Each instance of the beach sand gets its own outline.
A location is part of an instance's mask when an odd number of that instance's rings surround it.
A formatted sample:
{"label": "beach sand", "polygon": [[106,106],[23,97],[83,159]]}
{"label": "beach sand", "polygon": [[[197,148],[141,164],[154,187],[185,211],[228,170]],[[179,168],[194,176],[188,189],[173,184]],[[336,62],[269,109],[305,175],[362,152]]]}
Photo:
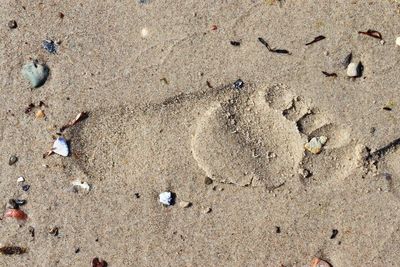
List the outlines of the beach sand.
{"label": "beach sand", "polygon": [[[26,199],[28,203],[20,208],[29,216],[25,223],[4,217],[0,221],[0,244],[26,247],[27,253],[19,255],[0,255],[0,266],[91,266],[92,258],[99,257],[112,266],[308,266],[315,256],[335,266],[399,266],[400,174],[400,116],[399,77],[400,47],[394,44],[399,34],[400,6],[394,1],[271,1],[259,0],[237,1],[176,1],[154,0],[144,3],[132,0],[114,1],[17,1],[5,0],[0,3],[0,152],[0,197],[3,213],[10,198]],[[50,149],[60,128],[81,112],[88,112],[89,117],[61,133],[70,143],[71,156],[65,157],[56,154],[43,158],[43,154]],[[33,89],[21,73],[22,65],[36,59],[47,64],[51,74],[43,86]],[[348,78],[342,61],[351,52],[354,63],[361,62],[364,67],[361,78]],[[318,155],[303,148],[312,137],[327,136],[327,141]],[[165,208],[159,201],[159,193],[169,191],[176,194],[176,204]],[[50,54],[41,47],[44,39],[59,41],[57,54]],[[90,192],[71,190],[71,182],[78,179],[91,185]],[[357,32],[370,30],[380,31],[384,41]],[[30,187],[26,193],[16,181],[21,175]],[[272,52],[258,38],[266,41],[272,49],[288,50],[289,54]],[[309,45],[305,45],[321,34],[327,38]],[[10,167],[9,157],[16,154],[18,161]],[[39,109],[44,110],[45,118],[34,118]],[[8,28],[9,20],[17,21],[17,29]],[[239,78],[245,83],[243,87],[233,85]],[[186,209],[178,205],[182,201],[191,202]],[[321,72],[336,73],[338,77],[327,77]],[[35,105],[32,111],[24,112],[31,102]]]}

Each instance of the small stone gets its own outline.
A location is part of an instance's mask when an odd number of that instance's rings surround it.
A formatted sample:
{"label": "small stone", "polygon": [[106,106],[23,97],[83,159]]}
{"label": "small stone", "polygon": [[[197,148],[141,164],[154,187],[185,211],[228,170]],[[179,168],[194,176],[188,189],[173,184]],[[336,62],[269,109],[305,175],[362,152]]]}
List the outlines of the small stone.
{"label": "small stone", "polygon": [[237,79],[239,80],[235,81],[233,85],[235,89],[240,89],[244,87],[244,83],[241,79]]}
{"label": "small stone", "polygon": [[362,74],[362,65],[359,61],[359,63],[350,63],[347,67],[347,76],[352,77],[360,77]]}
{"label": "small stone", "polygon": [[187,208],[191,206],[191,202],[185,201],[180,201],[179,206],[182,208]]}
{"label": "small stone", "polygon": [[300,168],[299,171],[299,173],[300,177],[304,179],[305,178],[307,178],[311,176],[313,174],[307,169]]}
{"label": "small stone", "polygon": [[141,198],[140,197],[140,194],[138,193],[134,193],[134,197],[137,199]]}
{"label": "small stone", "polygon": [[304,145],[305,149],[314,154],[316,154],[320,153],[323,146],[327,141],[327,137],[323,136],[319,136],[321,137],[313,137],[309,142]]}
{"label": "small stone", "polygon": [[331,267],[331,265],[327,262],[323,260],[318,258],[314,258],[311,262],[311,267]]}
{"label": "small stone", "polygon": [[213,182],[213,180],[209,177],[205,177],[204,182],[206,185],[211,185]]}
{"label": "small stone", "polygon": [[10,20],[8,23],[8,27],[11,29],[13,29],[17,28],[17,22],[14,20]]}
{"label": "small stone", "polygon": [[14,155],[13,155],[9,158],[9,162],[8,163],[10,166],[15,164],[18,160],[18,157]]}
{"label": "small stone", "polygon": [[45,116],[45,114],[43,110],[38,110],[35,114],[35,118],[38,119],[43,119]]}
{"label": "small stone", "polygon": [[48,232],[49,234],[54,236],[58,236],[59,232],[59,228],[58,227],[55,227],[51,228]]}
{"label": "small stone", "polygon": [[22,190],[26,192],[30,189],[30,185],[23,185],[22,188]]}
{"label": "small stone", "polygon": [[211,212],[213,210],[209,207],[206,207],[202,209],[202,212],[205,214],[207,214]]}
{"label": "small stone", "polygon": [[17,178],[17,182],[20,183],[21,183],[25,181],[24,177],[21,176]]}
{"label": "small stone", "polygon": [[397,37],[395,42],[397,46],[400,46],[400,37]]}
{"label": "small stone", "polygon": [[141,31],[141,35],[143,39],[144,38],[148,37],[149,33],[149,30],[147,28],[143,28]]}
{"label": "small stone", "polygon": [[37,88],[43,85],[46,81],[49,74],[49,70],[47,66],[44,64],[39,64],[38,62],[34,61],[23,66],[22,70],[22,74],[31,84],[32,88]]}
{"label": "small stone", "polygon": [[52,40],[44,40],[42,44],[42,47],[48,52],[52,54],[55,54],[57,51],[57,47],[56,43]]}
{"label": "small stone", "polygon": [[159,194],[159,201],[163,204],[167,206],[173,205],[174,204],[174,200],[173,193],[171,192],[163,192]]}
{"label": "small stone", "polygon": [[72,186],[77,190],[74,191],[78,191],[78,187],[79,188],[85,191],[90,191],[91,187],[90,186],[87,182],[82,182],[82,181],[78,179],[72,182]]}
{"label": "small stone", "polygon": [[108,264],[105,260],[101,259],[100,259],[97,257],[93,259],[92,262],[92,267],[107,267],[108,265]]}

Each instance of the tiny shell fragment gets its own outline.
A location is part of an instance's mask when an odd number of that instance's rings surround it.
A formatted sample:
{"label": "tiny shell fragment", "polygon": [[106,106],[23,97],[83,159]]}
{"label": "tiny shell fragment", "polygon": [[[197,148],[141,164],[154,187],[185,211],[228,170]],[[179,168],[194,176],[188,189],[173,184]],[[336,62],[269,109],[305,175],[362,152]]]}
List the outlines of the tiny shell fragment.
{"label": "tiny shell fragment", "polygon": [[38,110],[37,112],[36,110],[35,117],[37,119],[43,119],[45,116],[45,114],[43,110]]}
{"label": "tiny shell fragment", "polygon": [[191,206],[191,202],[185,201],[180,201],[179,206],[183,208],[186,208]]}
{"label": "tiny shell fragment", "polygon": [[323,146],[327,141],[327,137],[323,136],[319,136],[321,137],[313,137],[309,142],[304,145],[305,149],[314,154],[316,154],[320,153]]}
{"label": "tiny shell fragment", "polygon": [[83,182],[78,179],[74,181],[73,180],[72,184],[74,188],[80,188],[86,191],[89,191],[90,190],[90,186],[87,182]]}
{"label": "tiny shell fragment", "polygon": [[361,76],[362,68],[360,63],[353,63],[355,62],[351,63],[347,66],[347,76],[352,77],[359,77]]}
{"label": "tiny shell fragment", "polygon": [[400,46],[400,37],[397,37],[395,42],[397,46]]}
{"label": "tiny shell fragment", "polygon": [[5,212],[4,217],[8,218],[6,217],[14,218],[18,220],[26,220],[27,218],[27,217],[26,213],[21,210],[17,209],[9,209]]}
{"label": "tiny shell fragment", "polygon": [[318,258],[313,258],[311,262],[311,267],[332,267],[329,263],[325,261]]}

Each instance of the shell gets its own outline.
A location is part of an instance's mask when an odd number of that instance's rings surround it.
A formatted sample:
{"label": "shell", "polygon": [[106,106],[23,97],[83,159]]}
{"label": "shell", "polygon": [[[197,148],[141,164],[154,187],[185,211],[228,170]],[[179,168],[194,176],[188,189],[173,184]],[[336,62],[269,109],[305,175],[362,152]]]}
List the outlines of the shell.
{"label": "shell", "polygon": [[67,157],[69,154],[69,148],[66,139],[62,137],[60,137],[56,139],[54,143],[51,151],[62,156]]}
{"label": "shell", "polygon": [[14,218],[18,220],[26,220],[28,216],[27,215],[26,213],[21,210],[17,209],[9,209],[5,212],[4,217],[8,218],[6,217]]}

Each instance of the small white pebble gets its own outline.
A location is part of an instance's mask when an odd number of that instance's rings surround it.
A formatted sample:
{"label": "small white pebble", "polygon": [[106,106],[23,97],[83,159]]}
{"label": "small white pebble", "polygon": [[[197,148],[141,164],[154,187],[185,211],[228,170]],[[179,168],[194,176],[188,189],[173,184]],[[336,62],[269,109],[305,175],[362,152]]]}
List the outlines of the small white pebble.
{"label": "small white pebble", "polygon": [[396,40],[396,45],[399,46],[400,46],[400,37],[397,37]]}
{"label": "small white pebble", "polygon": [[352,77],[358,77],[360,75],[359,70],[359,64],[357,63],[350,63],[347,68],[347,76]]}
{"label": "small white pebble", "polygon": [[159,201],[163,204],[168,206],[172,205],[173,200],[172,193],[170,192],[163,192],[159,194]]}
{"label": "small white pebble", "polygon": [[90,190],[90,186],[87,182],[83,182],[78,179],[72,182],[73,187],[77,188],[78,187],[86,191],[89,191]]}
{"label": "small white pebble", "polygon": [[383,45],[385,44],[385,41],[384,40],[380,40],[380,44]]}
{"label": "small white pebble", "polygon": [[24,177],[20,176],[19,178],[18,176],[17,182],[20,183],[24,182],[25,181]]}
{"label": "small white pebble", "polygon": [[142,38],[146,38],[149,34],[149,30],[146,28],[144,28],[141,30],[141,34]]}

